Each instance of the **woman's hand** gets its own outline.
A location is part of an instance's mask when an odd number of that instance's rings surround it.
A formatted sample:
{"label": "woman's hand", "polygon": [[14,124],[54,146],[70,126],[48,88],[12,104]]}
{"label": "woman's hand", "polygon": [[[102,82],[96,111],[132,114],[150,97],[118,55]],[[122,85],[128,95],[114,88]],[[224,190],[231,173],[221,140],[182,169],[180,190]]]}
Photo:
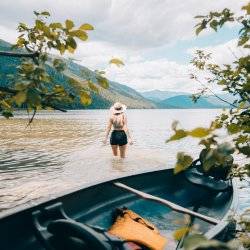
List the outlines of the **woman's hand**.
{"label": "woman's hand", "polygon": [[133,145],[133,142],[131,138],[129,138],[128,141],[129,144],[132,145]]}
{"label": "woman's hand", "polygon": [[107,143],[107,138],[106,138],[102,141],[105,146]]}

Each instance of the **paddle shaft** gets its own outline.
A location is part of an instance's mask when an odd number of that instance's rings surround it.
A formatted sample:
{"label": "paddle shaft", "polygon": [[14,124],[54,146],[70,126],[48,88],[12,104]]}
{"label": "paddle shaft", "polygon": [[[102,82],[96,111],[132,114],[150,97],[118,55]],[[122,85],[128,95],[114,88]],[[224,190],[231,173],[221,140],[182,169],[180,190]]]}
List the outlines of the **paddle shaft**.
{"label": "paddle shaft", "polygon": [[163,204],[167,206],[173,210],[178,212],[188,214],[192,216],[194,216],[202,220],[210,223],[215,225],[219,223],[219,220],[216,219],[209,216],[204,215],[188,209],[176,204],[164,199],[148,194],[138,190],[130,187],[124,184],[117,182],[113,184],[116,186],[122,188],[131,192],[145,199],[151,200]]}

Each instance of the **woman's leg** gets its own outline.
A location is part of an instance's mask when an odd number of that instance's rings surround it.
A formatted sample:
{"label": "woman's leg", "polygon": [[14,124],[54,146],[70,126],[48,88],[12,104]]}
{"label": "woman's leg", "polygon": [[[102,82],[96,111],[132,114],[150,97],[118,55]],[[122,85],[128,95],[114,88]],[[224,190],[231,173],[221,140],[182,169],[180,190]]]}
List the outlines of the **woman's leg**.
{"label": "woman's leg", "polygon": [[121,158],[125,158],[127,143],[126,145],[120,146],[119,145],[120,155]]}
{"label": "woman's leg", "polygon": [[114,157],[115,156],[119,155],[118,154],[118,145],[111,145]]}

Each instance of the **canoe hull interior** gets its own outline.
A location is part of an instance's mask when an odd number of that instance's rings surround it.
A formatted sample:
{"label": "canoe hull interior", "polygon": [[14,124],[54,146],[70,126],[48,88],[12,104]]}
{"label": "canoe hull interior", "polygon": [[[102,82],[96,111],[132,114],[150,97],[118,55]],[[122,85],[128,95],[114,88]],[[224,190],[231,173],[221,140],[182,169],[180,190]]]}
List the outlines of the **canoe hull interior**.
{"label": "canoe hull interior", "polygon": [[[109,228],[113,220],[112,213],[116,208],[125,206],[133,210],[156,225],[165,236],[169,237],[174,230],[182,226],[177,221],[183,220],[184,215],[171,210],[167,207],[158,203],[142,199],[137,196],[119,188],[114,186],[112,180],[81,189],[72,193],[65,195],[31,208],[25,209],[10,215],[3,217],[0,221],[0,242],[2,250],[23,250],[44,249],[42,245],[37,239],[34,232],[35,232],[31,214],[35,211],[58,202],[62,202],[64,210],[68,216],[80,222],[105,228]],[[152,172],[121,178],[118,181],[134,188],[168,200],[190,209],[199,208],[198,212],[221,220],[232,206],[233,190],[229,189],[227,192],[216,194],[210,192],[209,190],[203,189],[186,181],[181,175],[173,176],[173,171],[170,169]],[[199,225],[199,230],[205,233],[214,226],[195,218],[194,223]]]}

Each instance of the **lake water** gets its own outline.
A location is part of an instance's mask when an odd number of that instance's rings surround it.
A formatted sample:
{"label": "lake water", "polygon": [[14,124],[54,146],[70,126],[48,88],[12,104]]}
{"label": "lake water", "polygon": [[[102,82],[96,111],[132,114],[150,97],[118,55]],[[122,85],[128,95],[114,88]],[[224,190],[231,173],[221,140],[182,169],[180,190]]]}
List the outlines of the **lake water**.
{"label": "lake water", "polygon": [[[109,114],[108,110],[94,110],[70,111],[66,113],[52,112],[39,113],[30,127],[27,127],[27,115],[19,112],[14,119],[7,120],[0,117],[0,212],[25,204],[32,205],[67,191],[81,186],[85,183],[92,182],[110,177],[117,177],[129,173],[150,169],[170,168],[175,164],[176,152],[183,151],[197,157],[200,149],[196,140],[189,138],[179,141],[166,144],[165,140],[172,134],[171,125],[174,120],[179,120],[182,127],[188,129],[199,126],[208,126],[213,118],[220,113],[220,110],[206,110],[127,110],[128,125],[134,141],[134,145],[128,147],[127,159],[122,160],[112,157],[110,146],[102,144],[106,124]],[[242,194],[242,208],[250,206],[248,194],[245,190]],[[248,186],[247,182],[242,185]]]}

